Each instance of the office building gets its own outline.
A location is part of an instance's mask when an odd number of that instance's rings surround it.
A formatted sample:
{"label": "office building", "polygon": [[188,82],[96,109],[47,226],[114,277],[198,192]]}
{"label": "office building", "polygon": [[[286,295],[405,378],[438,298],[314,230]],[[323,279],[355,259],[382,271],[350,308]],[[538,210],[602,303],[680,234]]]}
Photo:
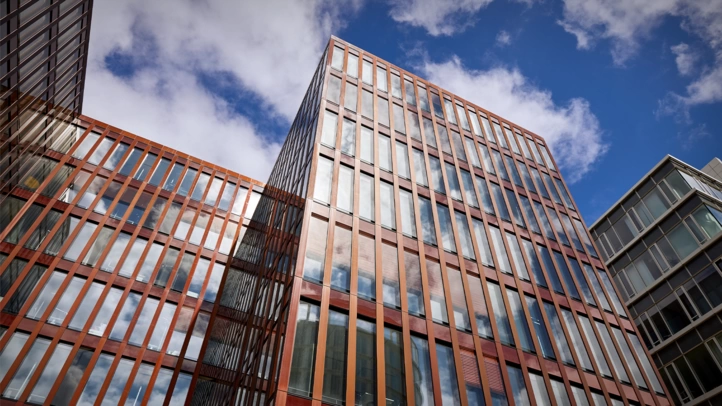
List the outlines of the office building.
{"label": "office building", "polygon": [[261,183],[81,115],[63,134],[62,149],[47,149],[33,156],[33,164],[15,187],[1,190],[0,203],[0,404],[21,404],[86,405],[102,400],[103,404],[184,404],[189,390],[229,256],[260,197]]}
{"label": "office building", "polygon": [[209,324],[197,379],[193,384],[193,404],[386,405],[576,404],[585,405],[669,405],[663,385],[597,252],[544,139],[519,126],[333,36],[319,64],[252,219],[222,282],[219,304]]}
{"label": "office building", "polygon": [[666,156],[599,219],[590,228],[592,236],[656,366],[676,404],[703,405],[722,405],[722,188],[720,159],[715,158],[701,171],[671,156]]}
{"label": "office building", "polygon": [[33,157],[47,149],[62,149],[63,135],[72,121],[81,112],[92,6],[92,0],[28,0],[2,0],[0,4],[0,188],[15,186],[27,173],[34,164]]}

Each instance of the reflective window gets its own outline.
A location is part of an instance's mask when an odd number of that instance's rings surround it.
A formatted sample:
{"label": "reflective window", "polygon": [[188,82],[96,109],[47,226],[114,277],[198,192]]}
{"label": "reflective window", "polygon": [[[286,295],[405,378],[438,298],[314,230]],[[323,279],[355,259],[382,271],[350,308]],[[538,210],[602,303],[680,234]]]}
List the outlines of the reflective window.
{"label": "reflective window", "polygon": [[563,382],[553,379],[550,380],[552,389],[556,402],[558,406],[571,406],[571,405],[566,388]]}
{"label": "reflective window", "polygon": [[82,330],[86,323],[89,317],[91,312],[96,304],[99,303],[100,297],[106,285],[97,282],[93,282],[83,298],[73,317],[70,322],[68,327],[77,330]]}
{"label": "reflective window", "polygon": [[133,177],[138,180],[144,181],[150,172],[157,158],[157,154],[148,153],[144,159]]}
{"label": "reflective window", "polygon": [[219,286],[225,269],[225,265],[215,262],[213,266],[210,277],[206,286],[205,294],[204,292],[203,296],[203,300],[213,303],[216,299],[218,291]]}
{"label": "reflective window", "polygon": [[443,282],[440,265],[439,263],[426,260],[426,267],[428,280],[431,309],[433,322],[434,321],[448,326],[448,316],[446,304],[444,287]]}
{"label": "reflective window", "polygon": [[[5,390],[2,394],[3,397],[15,400],[19,398],[22,393],[25,389],[33,373],[50,345],[51,341],[43,338],[37,338],[33,343],[11,380],[9,381]],[[13,363],[14,359],[9,359],[7,363],[1,364],[9,367]]]}
{"label": "reflective window", "polygon": [[404,117],[404,111],[402,107],[392,102],[392,106],[394,121],[394,127],[395,131],[405,135],[406,132]]}
{"label": "reflective window", "polygon": [[[593,371],[593,367],[584,344],[585,344],[579,331],[571,311],[564,309],[560,309],[566,326],[575,352],[582,368],[588,371]],[[566,349],[566,341],[561,334],[564,332],[560,329],[559,332],[559,337],[555,334],[558,343],[563,343],[563,345]],[[549,304],[551,312],[552,304]],[[593,344],[590,340],[589,345]]]}
{"label": "reflective window", "polygon": [[[157,274],[156,275],[154,283],[158,286],[162,287],[166,286],[169,278],[175,267],[180,252],[178,249],[170,247],[166,252],[163,260]],[[140,278],[140,272],[138,276]]]}
{"label": "reflective window", "polygon": [[493,182],[490,183],[491,187],[491,191],[494,197],[494,198],[498,212],[499,217],[504,221],[511,222],[511,218],[504,199],[502,190],[500,186]]}
{"label": "reflective window", "polygon": [[411,343],[411,348],[412,364],[414,372],[414,398],[415,404],[422,406],[430,406],[434,404],[433,386],[429,351],[428,342],[424,339],[413,335],[410,337]]}
{"label": "reflective window", "polygon": [[119,172],[120,175],[130,176],[132,170],[140,159],[144,153],[142,149],[138,148],[134,148],[124,163]]}
{"label": "reflective window", "polygon": [[573,279],[562,254],[560,252],[552,250],[553,255],[557,265],[557,268],[561,274],[562,278],[570,296],[575,299],[581,300],[577,289]]}
{"label": "reflective window", "polygon": [[459,395],[454,358],[454,352],[450,347],[437,343],[436,345],[437,361],[441,391],[442,405],[457,405],[461,403]]}
{"label": "reflective window", "polygon": [[373,301],[375,298],[375,280],[376,266],[375,243],[374,239],[359,233],[358,240],[358,295],[362,298]]}
{"label": "reflective window", "polygon": [[429,155],[429,161],[431,173],[431,179],[432,185],[435,191],[444,194],[446,193],[442,174],[441,169],[441,165],[438,158]]}
{"label": "reflective window", "polygon": [[333,241],[332,267],[331,274],[331,287],[346,292],[350,290],[351,262],[351,253],[352,231],[337,225],[335,229]]}
{"label": "reflective window", "polygon": [[493,338],[493,334],[489,317],[488,311],[485,300],[485,295],[483,290],[482,283],[480,279],[469,274],[467,274],[467,279],[469,283],[469,290],[477,326],[477,334],[482,337],[489,338]]}
{"label": "reflective window", "polygon": [[518,167],[519,170],[525,183],[526,183],[527,189],[528,190],[534,193],[538,193],[535,187],[530,174],[525,164],[521,163]]}
{"label": "reflective window", "polygon": [[425,159],[424,155],[422,151],[415,148],[412,149],[413,153],[413,158],[415,175],[416,183],[428,187],[428,181],[426,167]]}
{"label": "reflective window", "polygon": [[498,268],[501,272],[509,274],[513,274],[510,262],[506,253],[505,247],[500,229],[495,226],[489,225],[492,242],[498,263]]}
{"label": "reflective window", "polygon": [[482,205],[483,210],[487,213],[491,214],[495,214],[491,198],[491,196],[484,178],[479,177],[475,177],[476,181],[477,188],[478,188],[481,199]]}
{"label": "reflective window", "polygon": [[160,351],[165,341],[177,307],[175,304],[166,301],[163,305],[161,312],[158,319],[155,324],[151,337],[147,345],[147,348],[154,351]]}
{"label": "reflective window", "polygon": [[454,238],[454,231],[452,227],[450,215],[448,207],[437,203],[437,213],[439,221],[442,240],[442,245],[445,250],[452,252],[456,252],[456,246]]}
{"label": "reflective window", "polygon": [[[521,209],[526,215],[528,222],[530,231],[531,231],[537,234],[541,234],[541,230],[535,216],[531,205],[528,198],[519,194],[518,198],[519,204],[520,202]],[[515,211],[515,219],[517,215]]]}
{"label": "reflective window", "polygon": [[377,88],[382,91],[386,92],[388,90],[387,79],[387,74],[386,69],[382,67],[377,65],[376,70],[376,76]]}
{"label": "reflective window", "polygon": [[424,242],[431,245],[437,245],[436,235],[436,231],[433,216],[433,211],[431,201],[423,197],[418,196],[420,219],[421,217],[422,234]]}
{"label": "reflective window", "polygon": [[374,149],[373,130],[365,126],[361,126],[360,147],[360,159],[364,162],[373,164],[374,160]]}
{"label": "reflective window", "polygon": [[54,297],[67,274],[58,271],[54,271],[49,278],[33,303],[33,304],[26,315],[26,317],[33,319],[40,319],[47,308],[47,307]]}
{"label": "reflective window", "polygon": [[383,300],[385,306],[393,308],[401,308],[400,295],[399,270],[398,265],[398,255],[396,247],[385,243],[382,243],[382,250]]}
{"label": "reflective window", "polygon": [[362,81],[367,84],[372,85],[373,85],[373,67],[372,63],[366,60],[363,60],[362,65]]}
{"label": "reflective window", "polygon": [[376,395],[376,351],[375,324],[361,319],[357,319],[356,324],[356,365],[355,388],[355,401],[357,405],[370,405],[375,403]]}
{"label": "reflective window", "polygon": [[514,346],[514,341],[508,316],[507,315],[500,286],[498,284],[487,281],[487,287],[488,285],[490,299],[494,315],[495,322],[496,322],[500,337],[499,338],[503,344]]}
{"label": "reflective window", "polygon": [[344,49],[336,46],[333,49],[332,56],[332,60],[331,67],[337,70],[341,71],[343,70],[344,56]]}
{"label": "reflective window", "polygon": [[[5,306],[2,311],[13,314],[18,314],[28,298],[35,288],[38,282],[42,277],[47,269],[46,267],[38,265],[34,265],[21,281],[15,292],[9,299],[5,298]],[[19,275],[24,269],[27,264],[26,260],[14,259],[8,266],[0,277],[0,298],[5,297],[10,289],[16,281]]]}
{"label": "reflective window", "polygon": [[392,184],[382,181],[380,183],[381,218],[381,225],[392,230],[396,230],[395,200],[394,197],[394,188]]}
{"label": "reflective window", "polygon": [[85,246],[91,238],[97,227],[97,224],[87,222],[82,225],[82,227],[76,236],[71,244],[68,248],[63,256],[63,258],[73,262],[77,260],[81,252]]}
{"label": "reflective window", "polygon": [[[44,369],[27,400],[30,403],[41,404],[45,402],[50,391],[72,349],[72,345],[62,343],[58,343],[53,352]],[[22,393],[23,389],[18,391],[18,395]],[[72,369],[72,365],[68,372],[69,374]],[[26,380],[25,384],[29,383]],[[39,341],[44,339],[37,339]]]}
{"label": "reflective window", "polygon": [[122,358],[117,366],[106,392],[102,402],[109,404],[119,404],[120,397],[122,396],[123,390],[127,383],[133,368],[134,361],[129,359]]}
{"label": "reflective window", "polygon": [[548,214],[552,224],[562,244],[567,246],[571,246],[569,241],[564,231],[563,227],[559,218],[555,210],[549,208]]}
{"label": "reflective window", "polygon": [[579,321],[590,349],[595,362],[602,376],[611,377],[612,375],[600,345],[597,339],[591,324],[588,318],[581,315],[577,315]]}
{"label": "reflective window", "polygon": [[426,144],[435,149],[438,149],[437,144],[435,132],[433,123],[429,118],[423,117],[424,136],[426,140]]}
{"label": "reflective window", "polygon": [[192,192],[191,199],[198,201],[202,201],[203,196],[210,181],[211,175],[202,172]]}
{"label": "reflective window", "polygon": [[358,56],[357,56],[350,53],[348,55],[347,67],[346,72],[349,76],[356,78],[358,77],[358,60],[359,62]]}
{"label": "reflective window", "polygon": [[524,295],[525,300],[530,313],[530,317],[537,340],[543,356],[550,359],[556,359],[553,347],[547,330],[545,324],[540,307],[535,297]]}
{"label": "reflective window", "polygon": [[647,387],[641,372],[635,360],[631,350],[627,343],[621,330],[613,327],[611,329],[617,344],[621,350],[624,362],[632,374],[633,381],[638,386],[646,389]]}
{"label": "reflective window", "polygon": [[438,133],[439,140],[441,144],[442,151],[450,155],[452,154],[451,145],[448,133],[446,127],[438,123],[436,128]]}
{"label": "reflective window", "polygon": [[534,396],[537,405],[549,405],[551,404],[550,400],[545,384],[543,376],[533,372],[529,372],[529,377],[532,389],[532,393]]}
{"label": "reflective window", "polygon": [[354,156],[356,147],[355,148],[356,132],[356,123],[344,117],[342,128],[341,141],[341,152],[345,154],[350,156]]}
{"label": "reflective window", "polygon": [[180,406],[185,405],[185,403],[188,392],[192,378],[191,374],[184,373],[180,372],[178,376],[170,401],[169,406]]}
{"label": "reflective window", "polygon": [[348,315],[343,314],[329,309],[323,380],[323,389],[322,398],[324,402],[332,404],[341,404],[345,403],[346,384],[346,361],[348,326]]}
{"label": "reflective window", "polygon": [[517,405],[529,405],[530,402],[524,379],[522,370],[520,368],[509,365],[507,365],[507,369],[513,394],[514,402]]}
{"label": "reflective window", "polygon": [[639,360],[641,364],[646,376],[649,380],[651,384],[654,391],[661,394],[664,393],[656,374],[650,362],[648,357],[643,349],[642,345],[639,338],[635,335],[628,332],[626,333]]}
{"label": "reflective window", "polygon": [[399,200],[402,228],[402,232],[406,235],[416,239],[416,225],[414,215],[413,197],[411,193],[403,189],[399,189]]}
{"label": "reflective window", "polygon": [[612,363],[615,372],[621,381],[626,383],[630,383],[629,377],[627,375],[622,362],[615,348],[611,337],[605,325],[601,322],[595,321],[596,326],[607,354]]}
{"label": "reflective window", "polygon": [[328,223],[316,217],[312,217],[308,235],[304,266],[304,279],[310,280],[316,282],[322,282],[324,269],[327,234]]}
{"label": "reflective window", "polygon": [[374,110],[373,93],[364,89],[362,91],[362,115],[373,120],[374,116]]}
{"label": "reflective window", "polygon": [[387,404],[396,405],[403,405],[406,403],[403,348],[403,338],[401,332],[388,328],[384,328],[384,347],[385,369],[386,395]]}
{"label": "reflective window", "polygon": [[[177,183],[184,168],[183,164],[175,163],[170,173],[166,179],[163,185],[163,190],[173,191]],[[185,192],[183,195],[187,194],[187,188]],[[194,172],[193,176],[196,174]]]}
{"label": "reflective window", "polygon": [[[187,196],[189,192],[198,171],[190,167],[185,174],[179,188],[177,192],[178,194],[183,196]],[[166,185],[163,189],[170,190],[167,186],[168,186],[168,182],[174,173],[171,171],[171,175],[167,181],[166,179]],[[176,168],[174,167],[173,172]]]}
{"label": "reflective window", "polygon": [[359,195],[360,200],[359,205],[359,214],[360,218],[373,222],[375,218],[374,214],[375,210],[374,195],[374,178],[363,173],[360,176]]}
{"label": "reflective window", "polygon": [[[164,246],[158,243],[153,243],[148,251],[136,276],[136,280],[144,282],[148,282],[159,259]],[[136,239],[133,244],[131,250],[123,264],[119,273],[121,276],[130,277],[135,269],[146,247],[148,241],[141,239]],[[173,256],[172,261],[161,266],[172,266],[176,262]],[[177,254],[178,251],[172,251]]]}
{"label": "reflective window", "polygon": [[354,169],[340,164],[339,172],[337,196],[337,208],[348,213],[353,213],[354,184]]}
{"label": "reflective window", "polygon": [[406,282],[408,306],[408,313],[418,316],[423,317],[425,313],[424,303],[423,288],[422,283],[419,256],[406,251],[404,253],[404,267],[406,278]]}
{"label": "reflective window", "polygon": [[557,178],[553,178],[560,192],[567,207],[573,210],[574,210],[574,206],[570,197],[568,193],[561,180]]}
{"label": "reflective window", "polygon": [[[162,158],[158,165],[154,171],[148,183],[155,186],[160,186],[160,182],[161,182],[167,170],[170,165],[170,160],[166,158]],[[175,165],[174,168],[175,171]]]}
{"label": "reflective window", "polygon": [[328,84],[326,92],[326,98],[330,101],[337,105],[339,104],[340,95],[341,89],[341,79],[333,75],[329,76]]}
{"label": "reflective window", "polygon": [[85,405],[94,403],[102,387],[103,383],[108,376],[114,357],[111,355],[105,353],[101,353],[83,390],[77,403]]}
{"label": "reflective window", "polygon": [[[102,336],[107,328],[110,319],[119,304],[123,293],[123,289],[111,288],[104,300],[103,304],[89,328],[88,332],[93,335]],[[75,317],[71,323],[75,328],[80,329],[83,327],[79,320],[76,323]],[[120,315],[123,314],[124,309]]]}
{"label": "reflective window", "polygon": [[381,97],[377,97],[377,104],[378,118],[377,120],[379,124],[389,127],[390,122],[389,119],[389,101]]}
{"label": "reflective window", "polygon": [[409,179],[411,176],[407,148],[406,144],[397,141],[395,144],[395,148],[397,163],[397,175],[404,178]]}
{"label": "reflective window", "polygon": [[409,127],[409,134],[412,138],[417,140],[422,141],[419,121],[417,113],[412,113],[414,112],[407,111],[407,116]]}
{"label": "reflective window", "polygon": [[78,375],[82,377],[93,355],[93,351],[82,348],[80,348],[73,359],[67,372],[63,378],[57,391],[52,401],[52,404],[66,406],[70,405],[70,401],[79,383]]}
{"label": "reflective window", "polygon": [[[118,165],[129,147],[129,145],[121,142],[116,147],[111,155],[106,161],[103,165],[104,168],[113,171]],[[106,138],[101,142],[100,146],[87,161],[95,165],[96,165],[105,157],[107,150],[104,146],[111,147],[105,143],[110,142],[112,145],[112,141]]]}
{"label": "reflective window", "polygon": [[316,179],[314,187],[314,199],[326,204],[330,204],[334,163],[332,160],[322,157],[320,157],[317,162],[317,166]]}
{"label": "reflective window", "polygon": [[344,99],[344,108],[354,112],[358,111],[357,110],[357,93],[358,89],[356,85],[346,82],[346,85]]}
{"label": "reflective window", "polygon": [[445,162],[447,179],[449,184],[450,192],[451,197],[456,200],[461,201],[462,199],[462,195],[460,186],[456,171],[455,165]]}
{"label": "reflective window", "polygon": [[141,298],[141,295],[137,293],[131,292],[126,299],[123,305],[122,309],[118,315],[112,330],[109,336],[110,339],[118,341],[124,340],[123,339],[134,315]]}
{"label": "reflective window", "polygon": [[391,172],[392,170],[391,142],[390,137],[380,134],[378,138],[379,160],[379,167],[383,170]]}
{"label": "reflective window", "polygon": [[512,318],[515,323],[517,332],[519,336],[520,343],[522,350],[529,352],[536,352],[532,342],[531,333],[526,321],[526,317],[518,292],[508,289],[506,292],[512,314]]}
{"label": "reflective window", "polygon": [[472,218],[472,223],[477,244],[480,252],[482,264],[493,267],[494,263],[486,232],[483,223],[479,220],[475,218]]}
{"label": "reflective window", "polygon": [[555,236],[552,228],[547,217],[542,204],[536,201],[532,200],[533,206],[534,204],[534,209],[536,213],[544,231],[545,236],[550,239],[556,241],[556,237]]}

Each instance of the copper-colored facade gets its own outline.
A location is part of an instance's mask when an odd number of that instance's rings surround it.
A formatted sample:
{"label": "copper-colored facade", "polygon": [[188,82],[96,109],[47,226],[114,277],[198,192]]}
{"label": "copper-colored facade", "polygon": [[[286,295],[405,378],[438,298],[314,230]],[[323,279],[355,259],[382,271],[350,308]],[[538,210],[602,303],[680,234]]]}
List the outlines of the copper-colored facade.
{"label": "copper-colored facade", "polygon": [[722,182],[670,155],[663,159],[597,221],[590,228],[591,234],[623,300],[673,399],[676,404],[712,406],[722,404]]}
{"label": "copper-colored facade", "polygon": [[83,116],[63,133],[65,148],[34,156],[34,165],[14,188],[5,188],[0,195],[0,387],[0,404],[92,404],[96,401],[111,404],[184,404],[198,361],[199,352],[217,300],[217,293],[233,244],[240,236],[262,192],[262,183]]}
{"label": "copper-colored facade", "polygon": [[221,301],[202,352],[203,362],[195,382],[193,404],[420,404],[496,404],[669,405],[666,391],[611,281],[543,138],[335,37],[329,43],[265,189],[258,209],[221,285]]}

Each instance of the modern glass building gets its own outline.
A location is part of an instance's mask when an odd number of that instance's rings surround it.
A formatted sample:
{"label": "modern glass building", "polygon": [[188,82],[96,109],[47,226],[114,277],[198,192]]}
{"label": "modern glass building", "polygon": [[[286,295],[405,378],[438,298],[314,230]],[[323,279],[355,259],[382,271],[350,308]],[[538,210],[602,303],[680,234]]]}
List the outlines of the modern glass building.
{"label": "modern glass building", "polygon": [[61,143],[68,139],[64,135],[73,119],[81,113],[92,4],[92,0],[1,0],[0,5],[0,188],[11,187],[17,184],[27,173],[34,164],[34,157],[47,149],[63,149]]}
{"label": "modern glass building", "polygon": [[667,155],[591,227],[592,236],[622,298],[675,403],[694,405],[722,405],[722,182],[717,175],[720,168],[719,159],[715,159],[701,171]]}
{"label": "modern glass building", "polygon": [[651,362],[640,335],[592,241],[543,138],[476,105],[333,36],[324,53],[250,223],[228,267],[199,357],[203,361],[192,382],[193,404],[362,405],[529,405],[669,405],[664,385]]}
{"label": "modern glass building", "polygon": [[59,148],[47,148],[33,156],[27,172],[14,186],[0,190],[0,404],[51,404],[55,405],[120,404],[182,405],[186,401],[212,314],[218,302],[218,290],[235,241],[241,237],[259,199],[262,185],[241,175],[83,116],[65,132]]}

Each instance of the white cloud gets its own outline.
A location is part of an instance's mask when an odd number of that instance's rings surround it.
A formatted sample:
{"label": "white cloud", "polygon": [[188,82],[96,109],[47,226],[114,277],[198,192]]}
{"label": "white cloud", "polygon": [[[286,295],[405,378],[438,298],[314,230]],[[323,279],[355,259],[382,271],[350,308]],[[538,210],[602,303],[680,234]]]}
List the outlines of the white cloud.
{"label": "white cloud", "polygon": [[[211,93],[198,82],[196,74],[202,72],[212,77],[215,72],[231,79],[239,94],[254,96],[250,102],[260,103],[259,110],[268,113],[264,119],[274,118],[288,124],[297,110],[331,33],[343,24],[341,8],[348,14],[359,8],[357,1],[348,6],[329,0],[294,2],[271,0],[260,2],[229,2],[221,0],[194,1],[190,0],[127,0],[98,2],[94,6],[84,108],[85,114],[137,134],[265,181],[275,160],[280,145],[259,134],[250,118],[236,112],[228,103]],[[141,67],[130,77],[113,75],[106,67],[105,57],[118,53],[130,58]]]}
{"label": "white cloud", "polygon": [[593,165],[606,151],[608,147],[602,139],[602,132],[597,117],[592,113],[589,102],[582,98],[574,98],[563,104],[556,104],[550,91],[537,87],[517,69],[499,67],[488,70],[471,70],[464,67],[459,58],[455,56],[448,61],[439,63],[426,60],[420,68],[429,81],[468,99],[481,107],[487,107],[495,113],[516,123],[543,137],[552,148],[555,158],[570,182],[576,182],[592,169]]}
{"label": "white cloud", "polygon": [[496,44],[501,47],[503,47],[511,44],[512,40],[511,36],[507,31],[503,30],[502,30],[497,34],[496,39]]}
{"label": "white cloud", "polygon": [[698,57],[696,53],[692,50],[688,44],[684,43],[680,43],[680,44],[673,46],[670,48],[672,52],[675,56],[675,60],[678,70],[681,75],[687,76],[693,73],[694,65]]}
{"label": "white cloud", "polygon": [[431,36],[449,36],[463,31],[476,22],[476,13],[494,0],[390,0],[391,8],[389,14],[395,21],[426,29]]}
{"label": "white cloud", "polygon": [[655,28],[659,26],[665,18],[676,17],[681,21],[681,27],[689,33],[698,37],[707,45],[713,54],[711,65],[697,69],[694,64],[698,55],[682,44],[672,47],[679,72],[684,75],[690,75],[697,71],[701,73],[685,88],[685,94],[670,92],[661,102],[657,114],[679,114],[677,118],[683,121],[689,121],[689,108],[694,105],[712,103],[722,101],[722,0],[564,0],[564,17],[560,24],[566,31],[576,35],[579,49],[588,49],[591,42],[600,39],[608,39],[612,44],[611,54],[616,65],[623,65],[637,54],[642,42],[650,36]]}

